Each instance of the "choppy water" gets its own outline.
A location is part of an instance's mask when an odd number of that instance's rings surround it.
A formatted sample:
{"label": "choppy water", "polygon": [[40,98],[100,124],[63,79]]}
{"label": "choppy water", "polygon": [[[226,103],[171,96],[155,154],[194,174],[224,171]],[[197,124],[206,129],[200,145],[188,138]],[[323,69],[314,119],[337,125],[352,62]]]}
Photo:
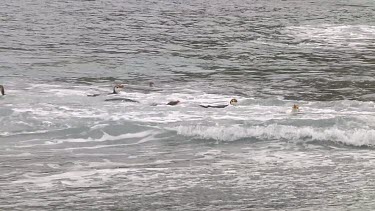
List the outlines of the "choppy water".
{"label": "choppy water", "polygon": [[[375,2],[371,0],[321,1],[261,0],[207,1],[198,0],[130,1],[112,0],[108,1],[4,0],[0,6],[0,83],[5,86],[7,95],[0,98],[0,210],[302,210],[373,210],[375,206],[375,92]],[[113,97],[106,95],[116,83],[127,84],[120,96],[136,100],[141,103],[115,102],[104,101]],[[203,109],[198,104],[227,104],[231,98],[237,98],[240,104],[222,109]],[[293,103],[300,104],[301,112],[297,114],[290,113]],[[178,106],[163,105],[171,100],[181,100]],[[104,93],[94,98],[85,96],[93,93]],[[151,80],[156,84],[154,88],[146,87]]]}

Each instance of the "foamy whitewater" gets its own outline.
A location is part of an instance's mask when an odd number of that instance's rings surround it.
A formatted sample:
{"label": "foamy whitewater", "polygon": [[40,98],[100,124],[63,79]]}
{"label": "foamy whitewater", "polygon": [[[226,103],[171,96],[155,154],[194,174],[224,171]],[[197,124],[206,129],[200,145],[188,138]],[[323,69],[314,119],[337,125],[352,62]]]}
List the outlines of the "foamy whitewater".
{"label": "foamy whitewater", "polygon": [[[39,1],[21,1],[7,1],[0,8],[0,84],[4,85],[6,95],[0,98],[0,210],[297,210],[375,210],[375,53],[375,4],[371,1],[260,1],[158,1]],[[199,105],[228,105],[232,97],[238,100],[238,105],[222,108],[204,108]],[[117,95],[110,95],[115,84],[125,84],[124,89]],[[125,98],[139,102],[105,101],[114,98]],[[180,100],[179,105],[169,106],[167,102]],[[292,112],[293,104],[299,105],[300,112]],[[87,97],[93,94],[101,94],[96,97]]]}

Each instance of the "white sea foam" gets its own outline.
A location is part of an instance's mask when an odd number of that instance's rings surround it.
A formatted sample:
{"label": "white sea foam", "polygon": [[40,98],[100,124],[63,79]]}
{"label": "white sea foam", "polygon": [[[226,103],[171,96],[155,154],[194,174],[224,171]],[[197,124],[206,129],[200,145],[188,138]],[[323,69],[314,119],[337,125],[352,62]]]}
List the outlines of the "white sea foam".
{"label": "white sea foam", "polygon": [[26,157],[33,156],[33,154],[26,152],[24,153],[16,154],[12,154],[0,155],[0,157]]}
{"label": "white sea foam", "polygon": [[75,147],[59,149],[54,149],[54,151],[63,151],[80,150],[84,149],[87,150],[95,150],[105,148],[111,148],[128,146],[132,146],[148,142],[153,141],[162,141],[163,139],[164,138],[147,137],[145,138],[140,139],[140,141],[134,143],[120,144],[101,145],[98,145],[86,147]]}
{"label": "white sea foam", "polygon": [[[126,133],[121,135],[115,136],[110,135],[104,132],[102,137],[97,139],[89,137],[88,138],[68,139],[57,139],[45,142],[47,144],[54,144],[69,143],[67,142],[73,143],[92,142],[98,142],[113,141],[125,139],[138,138],[144,138],[149,136],[153,136],[160,133],[160,132],[155,131],[151,130],[147,130],[149,131],[144,131],[136,133]],[[146,140],[147,141],[142,141],[144,142],[148,141]]]}
{"label": "white sea foam", "polygon": [[293,26],[284,28],[287,33],[293,36],[297,39],[315,41],[319,43],[310,43],[310,45],[318,46],[325,45],[326,47],[331,45],[334,46],[345,46],[353,48],[360,50],[363,46],[367,46],[372,43],[375,39],[375,26],[363,25],[336,25],[326,24],[322,25]]}
{"label": "white sea foam", "polygon": [[195,156],[202,157],[202,159],[214,159],[223,153],[222,152],[221,150],[208,150],[210,151],[200,152],[195,154]]}
{"label": "white sea foam", "polygon": [[[116,168],[112,169],[97,169],[99,170],[85,169],[77,170],[56,174],[46,176],[42,175],[34,174],[24,174],[25,179],[20,179],[12,182],[12,184],[21,184],[23,185],[28,184],[32,184],[40,187],[47,188],[52,188],[60,185],[78,187],[87,187],[95,185],[99,185],[108,180],[113,176],[117,174],[125,174],[129,172],[135,172],[139,169],[135,168]],[[128,179],[135,181],[142,181],[150,179],[150,177],[138,176],[131,175]],[[151,170],[156,171],[165,171],[165,168],[150,168]],[[158,176],[156,175],[150,175],[153,176]]]}
{"label": "white sea foam", "polygon": [[253,139],[251,138],[262,140],[276,140],[295,141],[300,140],[323,141],[330,141],[357,146],[371,146],[375,145],[375,129],[342,129],[335,127],[326,128],[300,127],[285,125],[271,124],[273,125],[261,126],[254,126],[246,127],[238,125],[229,127],[225,126],[180,126],[175,129],[179,135],[190,136],[206,139],[212,139],[222,141],[233,141],[246,138]]}
{"label": "white sea foam", "polygon": [[[29,175],[24,175],[29,178],[18,180],[13,182],[13,184],[21,184],[30,183],[46,188],[51,188],[55,185],[63,183],[65,185],[70,185],[70,186],[74,185],[79,186],[92,185],[97,183],[99,182],[94,182],[91,178],[87,178],[94,175],[98,172],[94,170],[91,171],[82,171],[66,172],[64,173],[47,176],[38,177]],[[125,169],[123,169],[123,171],[128,171]]]}

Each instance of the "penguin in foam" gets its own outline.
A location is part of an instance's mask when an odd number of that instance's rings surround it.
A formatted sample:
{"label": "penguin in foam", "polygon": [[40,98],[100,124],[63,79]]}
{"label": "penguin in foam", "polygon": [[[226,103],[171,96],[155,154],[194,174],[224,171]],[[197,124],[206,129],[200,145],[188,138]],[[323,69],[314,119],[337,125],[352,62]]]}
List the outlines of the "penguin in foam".
{"label": "penguin in foam", "polygon": [[155,87],[155,83],[151,81],[151,82],[148,83],[148,86],[140,85],[127,85],[127,89],[132,90],[134,90],[139,91],[144,93],[148,93],[156,91],[160,91],[163,90],[159,87]]}
{"label": "penguin in foam", "polygon": [[165,104],[152,103],[149,105],[154,106],[165,105],[174,106],[180,104],[180,101],[178,100],[171,100],[173,101],[169,101],[169,102]]}
{"label": "penguin in foam", "polygon": [[3,85],[0,85],[0,92],[2,96],[5,95],[5,90]]}
{"label": "penguin in foam", "polygon": [[[128,102],[139,103],[138,101],[126,98],[118,97],[120,98],[112,98],[104,100],[106,101],[113,101]],[[123,89],[124,87],[124,85],[120,84],[113,86],[113,92],[108,94],[110,95],[119,94],[120,89]]]}
{"label": "penguin in foam", "polygon": [[172,106],[179,104],[181,102],[178,100],[174,101],[171,101],[166,104]]}
{"label": "penguin in foam", "polygon": [[[117,84],[113,87],[113,91],[110,93],[108,94],[110,95],[115,94],[119,94],[120,90],[121,90],[125,87],[124,86],[123,84]],[[96,97],[102,95],[100,94],[91,94],[86,96],[90,97]]]}
{"label": "penguin in foam", "polygon": [[229,105],[199,105],[200,107],[207,108],[224,108],[230,105],[234,105],[233,106],[237,105],[238,102],[237,99],[234,98],[230,100]]}
{"label": "penguin in foam", "polygon": [[119,94],[120,89],[123,89],[124,87],[124,85],[122,84],[118,84],[113,87],[113,92],[109,94]]}
{"label": "penguin in foam", "polygon": [[296,113],[300,112],[299,105],[295,104],[294,104],[292,108],[291,114],[292,113]]}

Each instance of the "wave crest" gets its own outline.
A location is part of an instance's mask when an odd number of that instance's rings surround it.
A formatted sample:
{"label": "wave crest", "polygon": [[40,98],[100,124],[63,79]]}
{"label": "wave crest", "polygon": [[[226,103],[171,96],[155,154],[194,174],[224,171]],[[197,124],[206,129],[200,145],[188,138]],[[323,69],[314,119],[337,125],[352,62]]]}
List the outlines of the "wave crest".
{"label": "wave crest", "polygon": [[375,130],[371,129],[352,129],[346,130],[335,127],[327,128],[300,127],[274,124],[273,125],[261,126],[254,126],[246,127],[238,125],[229,127],[221,126],[180,126],[175,129],[179,135],[190,136],[206,139],[212,139],[222,141],[235,141],[240,139],[249,138],[269,140],[283,140],[294,141],[298,140],[317,141],[328,141],[356,146],[371,146],[375,145]]}

